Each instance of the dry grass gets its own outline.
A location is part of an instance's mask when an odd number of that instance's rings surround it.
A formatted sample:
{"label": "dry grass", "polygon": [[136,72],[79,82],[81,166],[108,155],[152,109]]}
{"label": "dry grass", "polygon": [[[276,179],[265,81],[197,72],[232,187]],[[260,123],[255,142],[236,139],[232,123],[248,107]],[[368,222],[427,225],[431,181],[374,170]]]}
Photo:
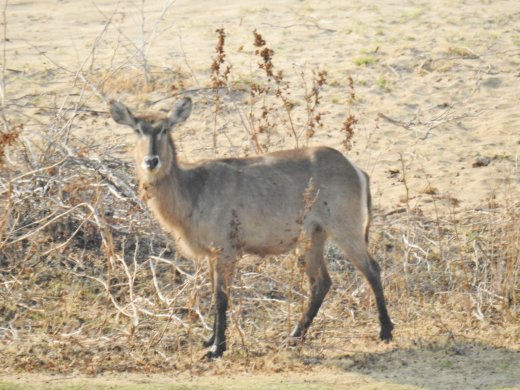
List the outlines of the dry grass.
{"label": "dry grass", "polygon": [[[241,260],[233,288],[233,301],[230,309],[229,350],[223,359],[213,363],[199,361],[203,354],[201,342],[210,332],[211,292],[204,264],[177,257],[168,237],[153,220],[137,196],[132,167],[119,158],[121,151],[117,145],[102,145],[90,136],[77,136],[70,131],[89,118],[82,110],[91,103],[81,92],[76,99],[67,98],[65,111],[48,110],[46,123],[38,128],[40,138],[16,137],[23,121],[14,114],[0,140],[5,156],[0,176],[0,342],[2,353],[0,372],[38,371],[95,374],[108,371],[137,371],[147,373],[177,370],[196,374],[209,370],[216,375],[240,369],[269,371],[304,370],[310,365],[326,363],[361,370],[373,363],[365,352],[415,348],[434,350],[440,347],[483,343],[500,347],[520,345],[520,205],[515,198],[469,210],[459,210],[437,201],[435,187],[422,189],[435,202],[435,218],[409,208],[376,211],[371,236],[372,248],[381,265],[390,313],[396,325],[394,345],[384,346],[377,343],[378,324],[372,294],[366,282],[332,246],[327,252],[334,285],[303,346],[287,347],[284,341],[300,312],[308,290],[295,254],[266,259],[247,257]],[[223,36],[218,62],[226,77],[215,68],[207,89],[197,89],[201,99],[216,103],[207,107],[222,118],[240,111],[246,133],[256,152],[271,150],[279,145],[275,139],[292,139],[291,145],[305,145],[320,129],[320,91],[325,85],[326,72],[301,73],[303,90],[285,80],[282,72],[274,70],[271,52],[257,32],[252,55],[260,55],[258,74],[248,83],[247,98],[242,106],[223,103],[235,91],[229,77],[230,68],[224,66]],[[184,88],[193,88],[187,75],[173,70],[162,74],[166,81],[127,72],[100,69],[86,74],[70,90],[95,91],[92,101],[108,92],[156,92],[158,84],[174,93]],[[355,117],[349,112],[344,124],[347,146],[355,135]],[[215,134],[226,133],[215,118]],[[287,130],[281,135],[274,130],[275,123]],[[354,87],[350,78],[350,99],[355,99]],[[97,112],[90,124],[96,127]]]}

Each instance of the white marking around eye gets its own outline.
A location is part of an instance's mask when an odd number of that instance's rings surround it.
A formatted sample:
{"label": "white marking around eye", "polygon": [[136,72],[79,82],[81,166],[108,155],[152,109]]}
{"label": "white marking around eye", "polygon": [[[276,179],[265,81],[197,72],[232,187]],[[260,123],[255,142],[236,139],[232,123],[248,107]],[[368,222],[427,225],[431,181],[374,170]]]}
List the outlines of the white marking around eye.
{"label": "white marking around eye", "polygon": [[142,124],[139,122],[137,125],[137,129],[139,133],[139,134],[141,137],[145,137],[145,135],[143,130],[141,126]]}

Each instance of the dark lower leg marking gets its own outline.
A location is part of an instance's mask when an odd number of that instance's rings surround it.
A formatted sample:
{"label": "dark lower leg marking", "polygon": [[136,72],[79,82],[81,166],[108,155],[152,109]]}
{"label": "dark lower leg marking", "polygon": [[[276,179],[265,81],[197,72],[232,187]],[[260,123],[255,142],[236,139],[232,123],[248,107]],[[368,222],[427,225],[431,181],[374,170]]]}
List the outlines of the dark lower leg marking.
{"label": "dark lower leg marking", "polygon": [[381,326],[380,335],[380,339],[384,341],[389,341],[392,339],[392,335],[393,325],[388,314],[386,306],[382,284],[380,276],[380,268],[378,264],[371,258],[370,259],[371,270],[365,273],[365,275],[375,295],[379,315],[379,319]]}
{"label": "dark lower leg marking", "polygon": [[305,258],[305,271],[309,280],[311,295],[306,309],[290,336],[293,337],[303,338],[320,308],[324,299],[330,288],[332,282],[323,259],[323,250],[326,238],[326,234],[321,226],[316,225],[313,230],[309,248]]}
{"label": "dark lower leg marking", "polygon": [[216,335],[216,333],[217,317],[215,312],[213,327],[211,336],[207,340],[203,341],[203,347],[210,347],[214,342]]}
{"label": "dark lower leg marking", "polygon": [[311,297],[307,307],[302,317],[291,334],[291,337],[299,337],[304,338],[313,320],[317,314],[322,304],[325,297],[329,290],[332,282],[327,272],[319,282],[311,279]]}
{"label": "dark lower leg marking", "polygon": [[216,304],[214,332],[212,336],[208,341],[212,343],[206,346],[211,346],[211,350],[207,353],[209,358],[214,358],[221,357],[223,353],[226,349],[226,335],[227,319],[226,315],[228,303],[228,297],[226,293],[221,288],[217,288],[216,295]]}

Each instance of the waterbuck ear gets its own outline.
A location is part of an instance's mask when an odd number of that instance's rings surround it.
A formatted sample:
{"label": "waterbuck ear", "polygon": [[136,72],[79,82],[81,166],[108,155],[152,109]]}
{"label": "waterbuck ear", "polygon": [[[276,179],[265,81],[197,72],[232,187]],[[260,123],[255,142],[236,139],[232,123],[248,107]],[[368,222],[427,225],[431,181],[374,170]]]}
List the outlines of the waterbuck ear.
{"label": "waterbuck ear", "polygon": [[115,122],[120,124],[129,126],[135,129],[137,121],[131,112],[126,106],[119,102],[115,101],[110,101],[110,112],[112,117]]}
{"label": "waterbuck ear", "polygon": [[192,101],[190,97],[186,97],[181,99],[176,102],[170,115],[168,120],[168,124],[170,127],[176,124],[183,122],[190,116],[192,108]]}

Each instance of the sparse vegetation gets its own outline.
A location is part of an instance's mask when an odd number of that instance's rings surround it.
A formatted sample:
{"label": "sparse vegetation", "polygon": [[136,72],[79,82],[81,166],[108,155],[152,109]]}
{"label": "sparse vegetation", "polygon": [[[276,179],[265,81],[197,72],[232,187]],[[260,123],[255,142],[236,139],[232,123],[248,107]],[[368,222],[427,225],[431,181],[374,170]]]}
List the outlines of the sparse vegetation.
{"label": "sparse vegetation", "polygon": [[388,78],[384,75],[380,75],[378,79],[376,81],[376,85],[378,88],[380,90],[384,92],[390,92],[391,90],[391,83]]}
{"label": "sparse vegetation", "polygon": [[[258,30],[245,38],[238,55],[251,57],[250,75],[237,70],[226,47],[226,30],[218,29],[216,52],[207,52],[207,79],[195,80],[193,71],[177,64],[157,67],[147,55],[155,36],[143,33],[143,44],[137,46],[121,33],[117,50],[126,49],[124,64],[101,62],[93,54],[87,64],[74,71],[58,67],[22,75],[35,81],[30,90],[5,89],[8,61],[3,61],[0,153],[0,373],[40,373],[94,376],[103,373],[157,373],[226,376],[232,373],[304,373],[325,368],[364,373],[379,368],[386,374],[393,368],[410,365],[433,354],[436,367],[452,370],[463,357],[475,356],[491,368],[502,362],[513,381],[520,342],[520,204],[505,180],[496,191],[502,193],[473,208],[464,207],[454,185],[452,197],[433,180],[415,187],[404,153],[399,167],[386,167],[388,181],[403,194],[396,204],[381,204],[377,200],[370,237],[371,250],[380,263],[390,314],[395,323],[395,343],[388,346],[377,344],[377,310],[368,285],[334,247],[326,248],[333,286],[303,345],[286,346],[286,337],[300,313],[308,291],[297,253],[264,259],[248,256],[240,262],[229,313],[228,351],[222,360],[211,363],[200,361],[204,351],[200,343],[210,333],[212,298],[206,263],[184,259],[177,254],[169,236],[154,221],[139,196],[128,154],[126,136],[112,133],[105,102],[121,93],[142,109],[187,93],[196,101],[201,126],[173,134],[184,157],[192,150],[182,145],[187,136],[200,137],[200,151],[189,158],[253,154],[327,142],[330,129],[327,89],[328,69],[301,65],[282,70],[281,54],[271,50],[268,34]],[[372,70],[379,73],[355,83],[351,76],[334,81],[343,94],[335,93],[337,102],[346,102],[343,116],[332,120],[342,138],[337,140],[353,159],[370,148],[371,139],[379,135],[378,118],[411,134],[418,144],[436,135],[429,131],[443,124],[461,125],[467,117],[454,110],[455,104],[440,102],[433,108],[416,108],[408,122],[394,112],[362,120],[356,107],[361,99],[371,100],[369,88],[393,92],[406,87],[402,79],[381,77],[382,53],[357,51],[359,56],[347,61],[355,71]],[[453,45],[441,54],[450,60],[420,56],[415,65],[423,78],[434,72],[439,85],[458,59],[465,66],[482,51]],[[518,157],[501,150],[473,168],[474,153],[464,162],[466,170],[486,170],[501,162],[512,168],[511,178],[518,173]],[[427,7],[396,15],[403,20],[426,19]],[[103,45],[103,33],[116,21],[109,16],[95,45]],[[241,129],[242,133],[229,133],[230,126]],[[428,208],[416,199],[428,199]],[[407,73],[404,66],[395,72]]]}
{"label": "sparse vegetation", "polygon": [[353,59],[356,66],[363,66],[374,65],[377,61],[377,59],[374,54],[366,53],[362,55]]}

